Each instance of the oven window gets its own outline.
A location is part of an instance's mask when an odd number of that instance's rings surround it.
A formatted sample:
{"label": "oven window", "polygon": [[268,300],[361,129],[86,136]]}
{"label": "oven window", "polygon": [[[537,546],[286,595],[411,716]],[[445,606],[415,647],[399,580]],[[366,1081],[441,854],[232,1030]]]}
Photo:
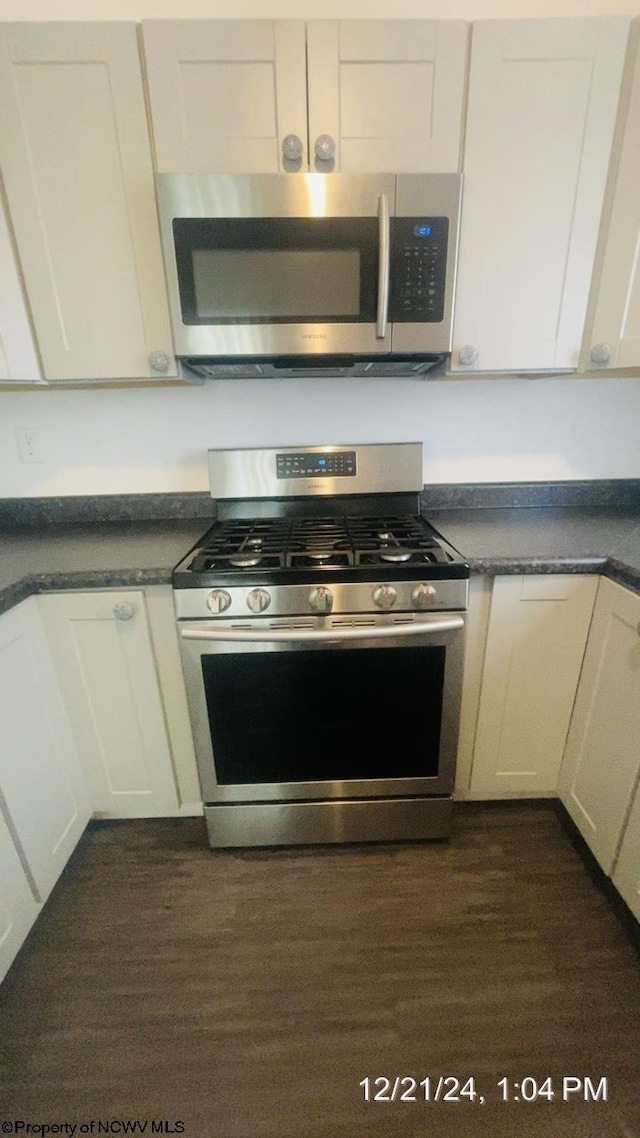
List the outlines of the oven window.
{"label": "oven window", "polygon": [[185,325],[241,323],[352,323],[376,321],[378,258],[378,232],[376,218],[297,218],[207,219],[177,218],[172,222],[182,318]]}
{"label": "oven window", "polygon": [[202,668],[218,784],[280,783],[313,781],[437,777],[446,648],[442,647],[398,647],[349,650],[335,649],[257,653],[216,653],[202,656]]}

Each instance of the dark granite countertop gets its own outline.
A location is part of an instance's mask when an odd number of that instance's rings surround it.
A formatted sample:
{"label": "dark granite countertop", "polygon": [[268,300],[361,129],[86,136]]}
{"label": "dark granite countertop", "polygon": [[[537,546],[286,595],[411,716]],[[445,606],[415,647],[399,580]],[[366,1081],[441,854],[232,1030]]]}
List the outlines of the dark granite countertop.
{"label": "dark granite countertop", "polygon": [[603,479],[591,481],[566,481],[562,483],[535,483],[459,485],[444,487],[425,487],[421,500],[422,513],[452,546],[461,552],[477,574],[541,574],[545,572],[590,572],[604,575],[640,592],[640,479]]}
{"label": "dark granite countertop", "polygon": [[466,558],[473,572],[488,574],[543,573],[601,573],[640,592],[640,480],[602,480],[590,482],[503,484],[487,484],[425,489],[422,496],[422,511],[437,531]]}
{"label": "dark granite countertop", "polygon": [[[172,567],[194,546],[210,524],[215,509],[209,495],[198,493],[54,499],[0,499],[0,613],[33,593],[66,589],[111,588],[170,583]],[[489,574],[526,573],[601,573],[640,592],[640,480],[617,481],[433,487],[422,492],[422,512],[443,537],[467,559],[473,572]]]}
{"label": "dark granite countertop", "polygon": [[640,590],[640,513],[562,508],[512,508],[482,509],[430,510],[427,515],[431,524],[454,548],[463,553],[473,572],[494,574],[537,573],[603,573]]}
{"label": "dark granite countertop", "polygon": [[207,519],[172,519],[48,524],[36,528],[0,526],[0,612],[5,611],[33,593],[68,589],[109,588],[170,583],[172,569],[198,540],[208,527]]}

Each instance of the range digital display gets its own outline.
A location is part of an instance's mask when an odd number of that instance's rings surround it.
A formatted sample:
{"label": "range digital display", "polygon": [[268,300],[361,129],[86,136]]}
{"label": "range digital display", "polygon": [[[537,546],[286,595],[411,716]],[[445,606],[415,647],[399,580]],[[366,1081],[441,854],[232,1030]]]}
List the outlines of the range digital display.
{"label": "range digital display", "polygon": [[276,473],[278,479],[285,479],[315,477],[356,477],[356,452],[352,451],[312,452],[280,453],[276,455]]}

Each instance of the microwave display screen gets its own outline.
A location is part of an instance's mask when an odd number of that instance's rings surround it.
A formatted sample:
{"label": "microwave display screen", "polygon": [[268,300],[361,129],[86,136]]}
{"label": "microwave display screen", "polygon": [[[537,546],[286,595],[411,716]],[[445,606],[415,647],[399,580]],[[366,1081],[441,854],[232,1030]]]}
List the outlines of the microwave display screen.
{"label": "microwave display screen", "polygon": [[265,249],[193,248],[192,262],[196,317],[200,320],[210,318],[248,320],[272,318],[315,321],[330,318],[359,315],[360,310],[361,270],[359,249]]}

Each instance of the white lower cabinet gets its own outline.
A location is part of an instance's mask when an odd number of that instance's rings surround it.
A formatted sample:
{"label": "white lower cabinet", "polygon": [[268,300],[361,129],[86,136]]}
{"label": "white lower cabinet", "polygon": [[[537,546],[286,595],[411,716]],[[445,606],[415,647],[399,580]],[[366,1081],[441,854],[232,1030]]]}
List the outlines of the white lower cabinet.
{"label": "white lower cabinet", "polygon": [[[162,633],[157,598],[154,605],[156,631],[152,637],[144,592],[124,590],[41,595],[39,601],[78,751],[90,785],[95,815],[102,818],[156,817],[198,812],[200,808],[194,762],[189,732],[182,719],[168,731],[158,673],[165,675],[173,722],[182,712],[182,679],[175,661],[176,645],[171,646],[168,630]],[[153,641],[165,638],[165,646],[161,669],[156,664]],[[170,739],[179,738],[180,753],[175,763]],[[166,657],[173,649],[174,659]]]}
{"label": "white lower cabinet", "polygon": [[606,579],[601,579],[595,611],[559,782],[561,800],[606,874],[612,875],[620,847],[620,871],[616,885],[622,880],[627,890],[635,877],[636,887],[640,876],[640,808],[636,805],[625,829],[640,771],[640,596]]}
{"label": "white lower cabinet", "polygon": [[620,846],[613,874],[613,882],[624,900],[636,918],[640,921],[640,786],[636,792]]}
{"label": "white lower cabinet", "polygon": [[[554,796],[597,589],[597,577],[587,575],[518,575],[497,577],[493,583],[483,659],[470,777],[465,797],[476,798]],[[482,635],[476,634],[476,649],[482,650]]]}
{"label": "white lower cabinet", "polygon": [[37,917],[41,906],[36,900],[18,853],[11,833],[4,815],[0,812],[0,981],[3,979]]}
{"label": "white lower cabinet", "polygon": [[35,599],[31,598],[0,618],[0,975],[4,975],[83,832],[91,813],[88,791],[73,740]]}

